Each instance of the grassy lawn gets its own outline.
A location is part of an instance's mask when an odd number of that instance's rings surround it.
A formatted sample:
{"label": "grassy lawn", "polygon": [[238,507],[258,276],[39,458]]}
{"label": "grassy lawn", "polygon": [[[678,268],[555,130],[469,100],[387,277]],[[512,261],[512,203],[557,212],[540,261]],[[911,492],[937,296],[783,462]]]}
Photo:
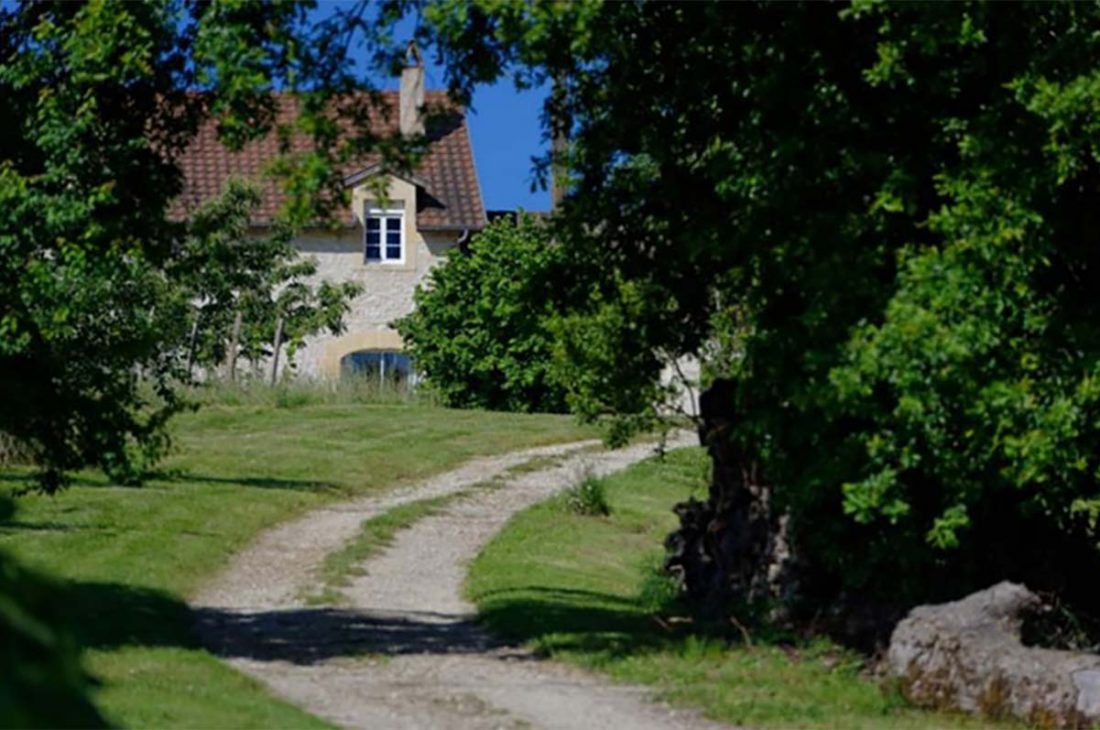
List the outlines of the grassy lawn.
{"label": "grassy lawn", "polygon": [[606,673],[619,680],[650,685],[669,701],[700,708],[713,719],[757,727],[798,727],[893,728],[983,726],[988,724],[959,716],[927,713],[907,707],[898,694],[884,690],[864,675],[859,657],[823,640],[783,646],[757,639],[753,646],[659,628],[647,606],[654,604],[654,565],[659,561],[661,540],[676,524],[669,507],[705,484],[706,464],[702,449],[686,449],[671,453],[665,462],[650,460],[604,480],[611,517],[586,517],[569,513],[560,497],[519,514],[474,562],[466,588],[485,619],[499,633],[527,643],[541,653]]}
{"label": "grassy lawn", "polygon": [[[179,418],[174,427],[178,452],[163,464],[162,473],[139,489],[114,486],[95,473],[82,474],[72,488],[54,498],[32,495],[19,498],[16,516],[0,525],[0,548],[61,582],[60,599],[70,610],[82,643],[88,648],[86,666],[103,682],[95,698],[109,718],[120,725],[167,727],[318,727],[322,723],[268,696],[256,683],[224,666],[194,644],[185,599],[262,529],[326,502],[385,489],[438,472],[476,456],[596,436],[567,417],[455,411],[416,405],[356,405],[211,406]],[[0,489],[16,489],[27,484],[26,471],[0,469]]]}

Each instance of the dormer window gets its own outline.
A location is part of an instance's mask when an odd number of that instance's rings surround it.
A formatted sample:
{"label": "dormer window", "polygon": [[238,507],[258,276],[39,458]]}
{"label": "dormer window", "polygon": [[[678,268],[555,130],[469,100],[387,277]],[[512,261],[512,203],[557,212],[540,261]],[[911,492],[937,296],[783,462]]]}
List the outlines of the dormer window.
{"label": "dormer window", "polygon": [[390,209],[368,208],[365,217],[365,233],[364,258],[366,263],[403,263],[405,258],[404,212],[402,208]]}

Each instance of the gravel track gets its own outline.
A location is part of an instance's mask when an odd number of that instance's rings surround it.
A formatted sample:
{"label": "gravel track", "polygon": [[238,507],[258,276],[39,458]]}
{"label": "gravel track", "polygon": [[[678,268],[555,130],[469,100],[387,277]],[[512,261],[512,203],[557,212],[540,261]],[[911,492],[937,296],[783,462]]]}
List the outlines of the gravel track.
{"label": "gravel track", "polygon": [[[611,452],[591,452],[589,441],[481,459],[412,487],[319,510],[265,533],[194,600],[199,635],[207,646],[236,667],[261,680],[281,696],[320,717],[348,728],[626,728],[637,729],[721,727],[653,701],[644,689],[616,684],[577,669],[537,659],[527,651],[498,641],[477,623],[474,609],[461,596],[468,563],[512,515],[574,484],[582,474],[606,475],[652,455],[652,445],[642,444]],[[363,521],[405,502],[459,492],[481,482],[504,477],[499,488],[477,490],[398,534],[392,547],[364,563],[365,573],[344,590],[349,607],[305,607],[299,598],[315,584],[315,573],[325,556],[353,538]],[[537,471],[508,475],[508,469],[545,455],[563,457],[559,463]],[[670,438],[669,448],[698,443],[686,432]]]}

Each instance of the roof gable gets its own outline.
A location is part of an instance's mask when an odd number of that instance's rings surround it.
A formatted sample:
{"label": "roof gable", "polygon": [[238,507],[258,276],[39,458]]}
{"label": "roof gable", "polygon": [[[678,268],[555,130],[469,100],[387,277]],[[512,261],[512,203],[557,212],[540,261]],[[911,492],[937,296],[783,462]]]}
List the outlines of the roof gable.
{"label": "roof gable", "polygon": [[427,188],[428,184],[423,178],[411,173],[390,171],[386,169],[381,162],[375,162],[352,174],[344,178],[343,182],[346,187],[353,187],[363,182],[376,175],[395,177],[405,181],[418,187]]}
{"label": "roof gable", "polygon": [[[426,230],[480,229],[487,223],[464,112],[459,109],[428,130],[428,148],[419,166],[408,174],[385,171],[376,155],[348,167],[345,183],[352,186],[374,174],[391,174],[411,182],[418,187],[417,226]],[[249,143],[238,151],[229,150],[218,140],[215,120],[208,120],[178,160],[184,179],[183,191],[172,212],[180,217],[221,194],[231,176],[251,180],[260,186],[261,202],[253,214],[252,224],[260,226],[268,224],[275,218],[286,198],[276,180],[264,175],[267,165],[279,155],[279,141],[275,132]],[[398,92],[382,92],[382,99],[396,111],[387,116],[376,109],[371,109],[370,122],[372,131],[379,135],[396,134]],[[297,115],[297,99],[289,95],[279,95],[275,125],[290,123]],[[427,104],[442,106],[448,104],[445,92],[427,92]],[[308,151],[309,140],[301,138],[291,141],[291,151]]]}

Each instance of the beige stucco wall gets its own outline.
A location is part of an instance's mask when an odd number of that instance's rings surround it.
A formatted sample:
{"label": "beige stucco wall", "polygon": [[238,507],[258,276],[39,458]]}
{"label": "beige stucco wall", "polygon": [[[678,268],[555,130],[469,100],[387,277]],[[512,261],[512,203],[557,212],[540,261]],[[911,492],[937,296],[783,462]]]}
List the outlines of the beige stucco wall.
{"label": "beige stucco wall", "polygon": [[345,323],[345,334],[335,337],[326,333],[309,339],[295,355],[294,370],[300,376],[330,378],[339,377],[341,357],[359,350],[402,350],[401,338],[388,324],[412,311],[414,290],[427,274],[457,242],[459,233],[420,232],[415,225],[415,186],[395,177],[390,184],[386,208],[405,207],[405,260],[401,264],[381,262],[365,263],[363,243],[363,211],[375,196],[364,186],[353,191],[352,203],[357,225],[341,233],[318,231],[306,232],[295,241],[295,245],[303,256],[313,257],[318,267],[312,283],[358,281],[363,291],[353,302]]}

